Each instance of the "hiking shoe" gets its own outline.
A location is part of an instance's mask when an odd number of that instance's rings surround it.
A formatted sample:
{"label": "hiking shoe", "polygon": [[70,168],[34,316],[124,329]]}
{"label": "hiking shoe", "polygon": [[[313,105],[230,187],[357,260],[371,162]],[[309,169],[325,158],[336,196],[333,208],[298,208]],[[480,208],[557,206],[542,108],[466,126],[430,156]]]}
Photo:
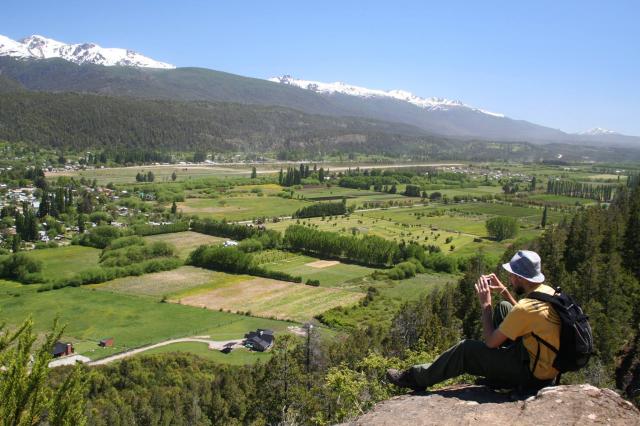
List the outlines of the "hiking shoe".
{"label": "hiking shoe", "polygon": [[396,369],[388,369],[386,373],[387,380],[392,384],[400,387],[407,388],[414,390],[419,390],[424,389],[417,386],[410,373],[410,370],[401,371]]}

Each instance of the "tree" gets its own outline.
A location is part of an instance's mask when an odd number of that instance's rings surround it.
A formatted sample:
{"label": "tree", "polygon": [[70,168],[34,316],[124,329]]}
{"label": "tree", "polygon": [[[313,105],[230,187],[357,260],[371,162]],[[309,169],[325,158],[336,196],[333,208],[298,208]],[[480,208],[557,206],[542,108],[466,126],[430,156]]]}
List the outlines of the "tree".
{"label": "tree", "polygon": [[501,216],[493,218],[486,221],[485,225],[488,233],[490,237],[496,239],[494,240],[501,241],[510,238],[515,237],[518,232],[518,224],[516,219],[511,217],[506,217]]}
{"label": "tree", "polygon": [[11,244],[12,246],[12,252],[15,253],[19,252],[20,251],[20,247],[21,239],[19,234],[16,234],[12,236]]}
{"label": "tree", "polygon": [[151,171],[149,171],[146,176],[147,179],[145,180],[148,182],[153,182],[155,178],[155,176],[153,172]]}
{"label": "tree", "polygon": [[40,424],[63,425],[86,425],[86,418],[84,414],[84,395],[86,388],[86,376],[81,366],[76,366],[57,389],[51,389],[48,379],[52,370],[47,366],[52,357],[51,351],[56,341],[61,337],[63,331],[54,320],[53,329],[44,338],[44,343],[38,347],[34,346],[37,338],[33,330],[33,322],[29,319],[13,332],[0,330],[0,389],[0,418],[3,425],[31,425]]}
{"label": "tree", "polygon": [[78,231],[81,235],[82,234],[85,232],[85,228],[86,216],[83,214],[79,214],[77,220]]}
{"label": "tree", "polygon": [[543,210],[543,212],[541,222],[541,227],[544,228],[546,227],[547,223],[548,214],[547,210],[547,206],[545,206]]}
{"label": "tree", "polygon": [[420,197],[421,193],[420,187],[418,185],[408,184],[407,183],[404,194],[405,196],[414,197]]}
{"label": "tree", "polygon": [[174,170],[171,175],[171,180],[174,181],[177,179],[177,174],[175,170]]}
{"label": "tree", "polygon": [[177,205],[175,201],[173,201],[171,208],[171,214],[175,215],[177,212]]}
{"label": "tree", "polygon": [[251,175],[251,179],[255,179],[257,176],[257,171],[255,166],[253,167],[252,168]]}

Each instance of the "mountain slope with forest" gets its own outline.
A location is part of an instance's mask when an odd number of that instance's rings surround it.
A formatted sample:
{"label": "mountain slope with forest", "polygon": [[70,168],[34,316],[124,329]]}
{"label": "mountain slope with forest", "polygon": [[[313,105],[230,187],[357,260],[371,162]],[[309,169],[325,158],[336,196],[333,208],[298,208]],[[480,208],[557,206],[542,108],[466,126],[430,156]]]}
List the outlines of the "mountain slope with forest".
{"label": "mountain slope with forest", "polygon": [[574,135],[521,120],[516,120],[462,105],[451,105],[447,108],[423,108],[405,100],[392,97],[375,96],[371,97],[354,96],[338,92],[322,93],[293,85],[252,78],[201,68],[160,69],[86,64],[80,65],[61,59],[22,59],[0,55],[0,75],[27,90],[51,92],[77,92],[151,99],[194,101],[227,102],[290,108],[310,114],[318,114],[336,117],[356,117],[401,123],[420,128],[431,134],[440,134],[451,138],[508,141],[526,141],[536,143],[554,142],[597,145],[603,142],[624,145],[640,145],[640,138],[618,135]]}
{"label": "mountain slope with forest", "polygon": [[595,159],[606,161],[629,161],[640,158],[640,151],[621,148],[600,148],[578,147],[564,144],[538,145],[522,142],[494,142],[478,140],[465,141],[429,134],[422,130],[405,124],[353,117],[336,117],[305,113],[287,108],[223,102],[195,102],[152,100],[71,93],[39,93],[16,90],[15,85],[4,85],[0,77],[0,93],[5,86],[6,92],[0,98],[0,138],[12,142],[23,142],[39,146],[74,150],[97,149],[117,150],[133,149],[170,151],[274,152],[284,159],[306,158],[334,152],[356,152],[425,159],[472,160],[518,160],[535,161],[561,158],[568,161]]}

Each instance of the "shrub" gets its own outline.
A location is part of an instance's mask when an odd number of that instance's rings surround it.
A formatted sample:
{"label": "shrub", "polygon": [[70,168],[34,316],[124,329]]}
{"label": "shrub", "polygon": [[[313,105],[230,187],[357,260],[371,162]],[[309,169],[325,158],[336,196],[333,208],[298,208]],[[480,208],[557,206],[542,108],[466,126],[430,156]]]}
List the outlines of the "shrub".
{"label": "shrub", "polygon": [[30,257],[24,253],[17,253],[0,258],[0,277],[15,280],[27,284],[41,282],[45,281],[41,274],[42,266],[42,262]]}
{"label": "shrub", "polygon": [[156,225],[144,224],[137,225],[133,226],[133,232],[137,235],[143,236],[154,235],[187,231],[189,230],[189,222],[176,222],[178,223]]}
{"label": "shrub", "polygon": [[438,272],[455,273],[458,269],[458,261],[453,257],[448,257],[440,252],[434,252],[427,255],[427,256],[423,265],[426,268]]}
{"label": "shrub", "polygon": [[108,246],[111,242],[113,240],[122,236],[123,232],[118,228],[106,225],[93,228],[81,236],[79,241],[81,245],[93,247],[102,249]]}
{"label": "shrub", "polygon": [[254,238],[250,238],[242,241],[238,244],[238,249],[246,253],[249,253],[261,251],[263,248],[262,242],[259,240]]}
{"label": "shrub", "polygon": [[506,217],[500,216],[494,218],[488,219],[485,224],[489,236],[493,238],[498,241],[501,241],[505,239],[511,238],[516,236],[518,232],[518,224],[516,219],[511,217]]}
{"label": "shrub", "polygon": [[94,223],[99,224],[109,223],[113,220],[112,219],[111,215],[106,212],[102,211],[96,211],[98,212],[94,212],[89,215],[89,220]]}

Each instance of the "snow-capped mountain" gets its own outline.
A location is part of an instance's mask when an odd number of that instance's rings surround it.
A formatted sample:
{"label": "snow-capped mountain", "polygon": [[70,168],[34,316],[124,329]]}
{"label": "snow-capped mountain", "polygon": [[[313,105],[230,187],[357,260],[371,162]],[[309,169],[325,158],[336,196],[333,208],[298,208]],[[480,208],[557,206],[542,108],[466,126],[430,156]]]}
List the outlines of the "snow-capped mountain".
{"label": "snow-capped mountain", "polygon": [[579,133],[581,135],[598,136],[607,135],[621,135],[618,132],[598,127]]}
{"label": "snow-capped mountain", "polygon": [[422,98],[407,91],[401,90],[391,90],[387,91],[375,89],[371,89],[339,82],[327,83],[315,81],[296,79],[289,75],[269,78],[268,80],[273,82],[290,85],[323,94],[342,94],[364,98],[388,98],[407,102],[421,108],[433,111],[447,111],[454,108],[465,108],[496,117],[504,118],[503,114],[495,113],[472,107],[464,104],[460,101],[437,97]]}
{"label": "snow-capped mountain", "polygon": [[0,56],[8,56],[26,59],[40,59],[59,58],[79,64],[92,64],[108,66],[122,66],[170,69],[177,68],[173,65],[157,61],[130,50],[119,48],[104,48],[93,43],[73,44],[67,44],[38,35],[35,35],[16,41],[0,34]]}

